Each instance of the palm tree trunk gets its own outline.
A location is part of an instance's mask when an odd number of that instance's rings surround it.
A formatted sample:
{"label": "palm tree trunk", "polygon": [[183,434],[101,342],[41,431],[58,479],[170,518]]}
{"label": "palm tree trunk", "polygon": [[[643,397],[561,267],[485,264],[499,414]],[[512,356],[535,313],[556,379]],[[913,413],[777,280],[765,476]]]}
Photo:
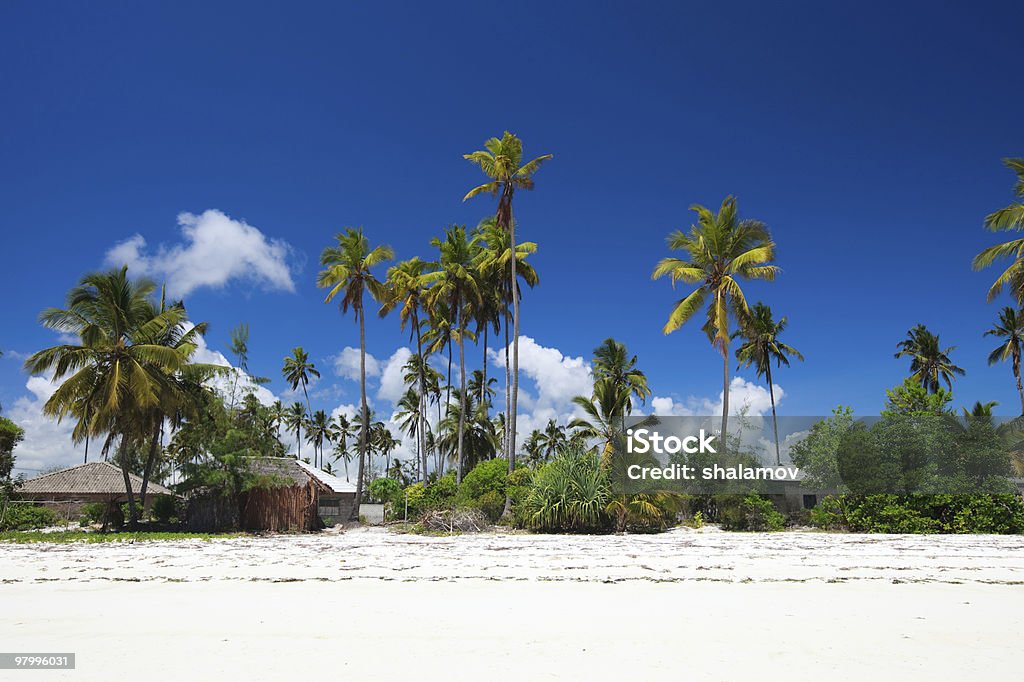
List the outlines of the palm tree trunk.
{"label": "palm tree trunk", "polygon": [[447,382],[445,400],[445,406],[444,413],[446,418],[448,417],[450,409],[451,374],[453,355],[450,328],[448,334],[448,353]]}
{"label": "palm tree trunk", "polygon": [[457,450],[457,473],[456,475],[457,483],[461,483],[463,474],[464,462],[464,433],[466,405],[466,379],[465,364],[464,341],[464,329],[463,316],[460,312],[459,317],[460,323],[458,344],[460,353],[460,403],[458,443]]}
{"label": "palm tree trunk", "polygon": [[1018,392],[1021,400],[1022,410],[1022,416],[1024,416],[1024,386],[1022,386],[1022,382],[1020,368],[1020,350],[1015,348],[1015,352],[1013,354],[1013,364],[1012,366]]}
{"label": "palm tree trunk", "polygon": [[366,392],[365,345],[365,321],[361,294],[356,311],[359,318],[360,332],[360,373],[361,407],[362,422],[360,431],[359,458],[355,501],[352,512],[352,520],[358,520],[363,488],[364,472],[368,430],[369,425]]}
{"label": "palm tree trunk", "polygon": [[151,443],[144,469],[142,482],[140,490],[140,506],[145,509],[147,490],[152,468],[155,461],[159,445],[160,427],[159,420],[155,425]]}
{"label": "palm tree trunk", "polygon": [[[510,262],[510,281],[513,309],[513,341],[511,376],[511,399],[509,413],[509,423],[507,427],[509,435],[508,456],[508,471],[510,475],[514,472],[516,452],[516,427],[519,378],[518,373],[519,351],[520,319],[519,300],[517,282],[517,258],[515,228],[515,223],[512,213],[511,198],[512,186],[510,183],[506,185],[508,193],[507,213],[511,255]],[[507,491],[502,516],[507,518],[511,513],[511,495]]]}
{"label": "palm tree trunk", "polygon": [[[309,400],[305,381],[303,383],[303,389],[307,407],[307,414],[311,421],[313,416],[312,414],[311,407]],[[314,445],[314,466],[316,466],[316,449]]]}
{"label": "palm tree trunk", "polygon": [[509,332],[511,325],[510,316],[506,308],[505,316],[504,335],[505,345],[504,349],[505,361],[505,403],[504,407],[505,427],[502,436],[503,455],[507,460],[509,456],[508,437],[508,430],[507,426],[509,420],[511,400],[511,372],[510,349],[510,337]]}
{"label": "palm tree trunk", "polygon": [[421,480],[426,487],[427,483],[427,461],[425,435],[425,413],[426,405],[425,382],[425,359],[423,355],[422,343],[417,311],[413,309],[413,322],[416,332],[417,351],[419,358],[419,413],[418,417],[419,425],[418,443],[421,474]]}
{"label": "palm tree trunk", "polygon": [[722,348],[723,356],[723,408],[721,437],[723,445],[728,449],[727,431],[729,404],[729,362],[728,345],[724,343]]}
{"label": "palm tree trunk", "polygon": [[488,331],[486,323],[483,330],[483,346],[482,369],[482,381],[480,393],[480,405],[483,406],[485,419],[489,419],[489,411],[487,403],[487,359],[488,337]]}
{"label": "palm tree trunk", "polygon": [[123,477],[128,504],[129,514],[129,528],[133,530],[137,527],[138,517],[137,511],[135,505],[135,499],[131,484],[128,466],[128,459],[125,442],[126,437],[122,434],[119,446],[120,462],[119,462]]}
{"label": "palm tree trunk", "polygon": [[777,422],[777,418],[773,386],[770,365],[770,361],[767,365],[766,372],[770,396],[772,411],[773,426],[775,442],[776,456],[776,466],[781,465],[781,460],[779,438]]}
{"label": "palm tree trunk", "polygon": [[[88,463],[88,457],[90,438],[88,434],[85,440],[85,444],[84,463]],[[1022,394],[1022,402],[1024,402],[1024,394]]]}

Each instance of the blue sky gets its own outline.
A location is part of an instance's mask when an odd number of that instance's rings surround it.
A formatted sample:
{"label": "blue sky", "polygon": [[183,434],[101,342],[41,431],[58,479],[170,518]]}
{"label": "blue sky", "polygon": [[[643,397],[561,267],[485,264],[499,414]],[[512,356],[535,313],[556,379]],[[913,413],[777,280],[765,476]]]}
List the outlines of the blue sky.
{"label": "blue sky", "polygon": [[[938,333],[968,374],[956,385],[957,404],[996,399],[1007,414],[1018,404],[1008,367],[985,365],[991,342],[981,337],[999,309],[984,298],[995,272],[971,273],[971,256],[1000,238],[981,230],[983,215],[1011,201],[1012,176],[999,159],[1021,154],[1020,3],[702,3],[432,3],[146,3],[7,3],[0,7],[0,91],[3,95],[0,174],[5,261],[0,399],[8,416],[30,419],[42,388],[28,385],[18,358],[56,339],[34,322],[41,308],[56,304],[83,273],[104,266],[113,247],[139,234],[147,244],[138,251],[157,277],[174,271],[176,258],[203,265],[217,284],[189,290],[186,301],[193,319],[210,321],[209,348],[223,351],[231,326],[247,320],[252,330],[250,366],[281,396],[280,358],[301,343],[324,371],[313,406],[331,409],[357,400],[357,385],[330,370],[341,349],[358,344],[355,325],[323,301],[314,283],[319,252],[342,226],[363,225],[373,241],[391,243],[400,258],[429,255],[428,240],[452,222],[473,225],[493,207],[488,199],[460,202],[480,176],[461,156],[507,128],[524,138],[527,155],[556,154],[537,176],[537,189],[516,198],[521,237],[540,242],[534,262],[543,282],[523,303],[523,334],[535,340],[539,375],[551,361],[571,375],[604,337],[615,336],[637,353],[656,395],[693,410],[719,398],[721,363],[695,326],[665,337],[660,329],[675,297],[667,282],[649,280],[668,232],[691,224],[690,203],[717,206],[726,194],[737,194],[742,215],[764,220],[774,232],[782,274],[773,285],[749,285],[748,294],[790,318],[789,340],[808,360],[778,374],[784,414],[821,414],[842,401],[864,415],[880,410],[886,389],[903,379],[907,363],[893,359],[895,344],[919,321]],[[208,262],[183,235],[176,216],[213,210],[258,229],[269,264],[258,277],[237,277],[227,250]],[[391,318],[368,325],[369,350],[383,365],[407,339]],[[59,457],[38,433],[34,462]],[[528,382],[540,403],[564,400]]]}

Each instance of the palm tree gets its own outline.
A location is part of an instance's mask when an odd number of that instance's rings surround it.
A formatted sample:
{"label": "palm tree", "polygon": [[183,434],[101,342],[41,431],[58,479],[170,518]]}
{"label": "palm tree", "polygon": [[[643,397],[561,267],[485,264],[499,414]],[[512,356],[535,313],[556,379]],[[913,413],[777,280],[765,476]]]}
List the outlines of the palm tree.
{"label": "palm tree", "polygon": [[627,399],[623,405],[623,410],[620,416],[624,425],[625,416],[631,414],[633,405],[632,400],[634,396],[643,403],[651,394],[645,374],[637,368],[637,355],[630,356],[625,344],[608,337],[594,350],[593,367],[595,379],[607,379],[618,387],[628,388]]}
{"label": "palm tree", "polygon": [[[396,404],[396,412],[394,418],[404,433],[413,438],[416,444],[417,466],[421,481],[426,482],[426,457],[423,432],[426,422],[423,414],[425,403],[423,396],[417,389],[409,387]],[[418,373],[415,381],[421,381]]]}
{"label": "palm tree", "polygon": [[351,433],[351,426],[347,418],[344,414],[338,414],[332,423],[330,433],[330,440],[335,443],[334,454],[334,460],[342,459],[344,462],[346,481],[349,481],[349,476],[348,465],[352,458],[352,454],[347,447],[347,440]]}
{"label": "palm tree", "polygon": [[331,425],[329,417],[324,410],[318,410],[312,416],[309,422],[309,428],[307,432],[307,439],[314,447],[314,466],[323,466],[323,445],[325,440],[330,441],[331,435]]}
{"label": "palm tree", "polygon": [[358,472],[356,498],[352,513],[353,519],[357,518],[362,495],[368,436],[369,413],[367,405],[365,359],[366,354],[364,293],[368,291],[371,297],[379,301],[384,299],[384,287],[371,270],[395,257],[391,247],[383,245],[371,248],[369,242],[362,229],[346,228],[346,232],[335,234],[336,245],[323,249],[320,260],[324,269],[319,272],[317,283],[318,287],[329,289],[325,304],[339,297],[339,309],[346,314],[350,308],[354,311],[360,330],[360,360],[361,422]]}
{"label": "palm tree", "polygon": [[[622,432],[622,424],[621,417],[630,398],[630,389],[626,386],[618,384],[607,378],[594,381],[593,397],[577,396],[572,401],[584,410],[586,417],[573,419],[569,424],[569,428],[575,429],[581,438],[590,441],[596,440],[599,444],[603,443],[601,459],[603,465],[608,466],[612,459],[616,439]],[[639,427],[653,422],[653,418],[647,417],[638,424]]]}
{"label": "palm tree", "polygon": [[[414,257],[389,268],[386,279],[385,298],[380,310],[382,318],[394,309],[399,309],[400,326],[403,330],[407,322],[411,322],[411,335],[415,336],[418,358],[423,358],[423,346],[419,316],[423,306],[423,300],[426,284],[423,278],[429,264]],[[426,486],[427,478],[427,462],[423,440],[425,429],[426,379],[422,361],[417,370],[418,393],[417,424],[415,434],[409,433],[416,439],[418,456],[417,461],[421,480]]]}
{"label": "palm tree", "polygon": [[939,335],[931,333],[922,323],[908,331],[906,339],[898,344],[899,351],[895,354],[896,358],[911,357],[910,378],[931,393],[938,392],[942,380],[951,391],[954,376],[966,374],[963,369],[953,364],[948,355],[955,347],[940,348]]}
{"label": "palm tree", "polygon": [[541,432],[538,441],[544,461],[548,461],[554,457],[557,453],[568,445],[568,441],[564,427],[560,425],[552,418],[548,422],[543,432]]}
{"label": "palm tree", "polygon": [[[498,227],[508,233],[512,252],[516,252],[515,222],[513,216],[513,197],[516,189],[532,190],[534,186],[533,175],[545,161],[554,157],[549,153],[522,164],[522,140],[505,130],[502,138],[491,138],[484,143],[485,149],[466,154],[464,158],[478,165],[489,181],[470,190],[465,196],[463,201],[481,194],[489,194],[499,199],[495,216]],[[519,298],[513,294],[513,345],[511,371],[512,377],[511,397],[508,420],[508,454],[510,473],[515,469],[516,422],[517,416],[519,344]],[[510,258],[509,289],[514,292],[517,288],[517,258]],[[503,515],[509,514],[511,507],[511,499],[507,496]]]}
{"label": "palm tree", "polygon": [[[505,417],[508,424],[512,391],[510,349],[512,345],[509,336],[512,325],[513,299],[521,300],[520,280],[532,289],[539,283],[539,278],[534,268],[526,260],[529,255],[536,253],[537,245],[532,242],[520,242],[515,245],[514,258],[510,231],[499,226],[494,215],[481,220],[475,231],[484,240],[477,267],[484,283],[482,287],[484,302],[481,322],[490,318],[496,332],[499,318],[504,318],[504,323],[500,326],[504,329]],[[503,451],[508,458],[510,448],[506,437]],[[485,339],[488,325],[484,324]],[[514,280],[517,286],[510,286]],[[484,355],[486,361],[486,341]]]}
{"label": "palm tree", "polygon": [[40,315],[41,323],[48,328],[78,336],[80,342],[59,345],[36,352],[25,361],[25,369],[32,374],[52,372],[52,381],[64,380],[44,405],[43,412],[60,420],[69,415],[79,419],[72,436],[75,441],[106,433],[105,452],[115,440],[119,441],[118,454],[128,500],[130,525],[136,525],[137,511],[129,477],[130,451],[149,437],[154,410],[159,409],[161,397],[177,389],[171,379],[187,366],[196,346],[192,340],[183,340],[181,347],[170,347],[154,341],[169,328],[178,328],[185,323],[185,307],[176,305],[159,311],[151,299],[156,287],[150,280],[129,280],[125,268],[87,275],[68,293],[64,309],[49,308]]}
{"label": "palm tree", "polygon": [[765,225],[759,221],[738,219],[735,197],[727,196],[717,213],[697,204],[690,207],[698,216],[697,224],[692,225],[688,234],[676,229],[667,239],[669,249],[686,252],[686,259],[671,257],[660,260],[652,274],[653,280],[668,275],[674,287],[678,281],[699,286],[687,296],[676,302],[663,330],[666,335],[678,329],[689,320],[707,303],[707,319],[702,328],[710,342],[723,355],[723,400],[722,437],[724,442],[727,433],[729,394],[729,316],[742,321],[749,314],[746,300],[739,283],[740,279],[773,281],[779,268],[769,264],[774,256],[774,244]]}
{"label": "palm tree", "polygon": [[1011,367],[1021,402],[1022,414],[1024,416],[1024,387],[1022,383],[1020,367],[1022,342],[1024,342],[1024,315],[1011,307],[1006,307],[999,313],[999,321],[989,330],[985,332],[983,336],[995,336],[1001,339],[1002,343],[989,354],[988,361],[990,366],[1002,361],[1011,360]]}
{"label": "palm tree", "polygon": [[301,346],[293,348],[291,356],[285,356],[282,371],[282,375],[289,384],[293,392],[301,385],[303,389],[307,411],[311,416],[312,412],[308,395],[307,387],[311,377],[319,378],[321,375],[310,360],[307,353]]}
{"label": "palm tree", "polygon": [[781,465],[781,459],[774,391],[770,364],[775,361],[777,367],[790,366],[789,355],[803,361],[803,356],[796,349],[780,341],[778,337],[785,329],[788,321],[785,316],[775,323],[770,307],[758,301],[751,309],[751,313],[744,326],[733,335],[743,337],[744,343],[736,350],[736,357],[742,367],[753,365],[758,377],[765,377],[768,385],[772,410],[777,465]]}
{"label": "palm tree", "polygon": [[290,407],[285,410],[283,422],[290,431],[295,433],[297,448],[297,458],[301,460],[301,444],[302,440],[301,435],[302,430],[306,427],[306,407],[300,402],[296,401]]}
{"label": "palm tree", "polygon": [[285,408],[280,400],[276,400],[269,408],[270,423],[274,429],[275,436],[280,440],[281,436],[281,428],[285,415]]}
{"label": "palm tree", "polygon": [[230,408],[233,409],[235,404],[238,379],[241,373],[248,373],[247,361],[248,359],[248,349],[249,327],[247,323],[242,323],[230,331],[230,341],[229,350],[235,355],[236,361],[236,366],[233,371],[234,376],[232,386]]}
{"label": "palm tree", "polygon": [[[996,261],[1006,257],[1013,257],[1013,261],[994,283],[987,294],[990,302],[1002,291],[1003,287],[1009,285],[1018,304],[1024,305],[1024,239],[1015,239],[983,249],[974,259],[972,265],[975,270],[986,268]],[[1024,201],[1017,201],[988,215],[985,219],[985,228],[991,231],[1019,231],[1024,228]],[[1024,199],[1024,158],[1006,158],[1003,162],[1017,177],[1014,187],[1014,194],[1017,198]]]}
{"label": "palm tree", "polygon": [[[454,313],[454,326],[450,331],[459,348],[460,381],[459,396],[460,400],[459,417],[463,421],[467,413],[466,401],[465,339],[473,333],[466,328],[474,308],[481,300],[479,283],[473,266],[476,261],[479,241],[477,237],[468,237],[464,226],[451,226],[446,231],[444,240],[435,237],[430,244],[440,250],[436,270],[425,275],[424,280],[431,285],[428,295],[432,302],[440,302]],[[464,423],[460,421],[458,435],[457,482],[461,482],[463,471],[463,431]]]}

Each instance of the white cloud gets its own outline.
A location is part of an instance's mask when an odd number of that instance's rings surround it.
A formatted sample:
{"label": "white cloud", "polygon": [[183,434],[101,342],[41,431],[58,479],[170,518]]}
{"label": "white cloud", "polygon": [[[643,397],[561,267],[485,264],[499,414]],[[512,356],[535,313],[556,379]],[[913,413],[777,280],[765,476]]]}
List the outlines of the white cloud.
{"label": "white cloud", "polygon": [[[764,386],[747,380],[741,377],[734,377],[730,383],[729,413],[734,416],[743,413],[750,417],[758,417],[769,415],[771,410],[771,401],[768,389]],[[693,397],[680,401],[670,397],[656,396],[651,399],[650,403],[653,414],[665,416],[712,416],[721,414],[723,403],[723,393],[719,392],[716,399]],[[781,386],[773,383],[776,405],[780,404],[785,394]]]}
{"label": "white cloud", "polygon": [[[338,354],[330,358],[333,364],[335,375],[355,381],[360,381],[360,349],[347,346]],[[373,355],[367,352],[365,361],[366,365],[366,374],[369,379],[380,375],[381,370],[380,363]]]}
{"label": "white cloud", "polygon": [[145,238],[137,234],[114,246],[106,255],[106,264],[113,266],[127,265],[131,271],[165,281],[171,296],[184,296],[201,287],[223,287],[231,280],[239,279],[256,283],[268,289],[294,291],[295,287],[287,261],[292,249],[284,240],[268,239],[261,230],[242,221],[232,219],[219,210],[209,209],[200,214],[180,213],[177,218],[185,242],[169,246],[161,244],[154,252],[148,252]]}
{"label": "white cloud", "polygon": [[[31,395],[17,399],[7,416],[25,431],[25,440],[15,448],[15,474],[21,473],[30,478],[49,468],[71,466],[82,463],[84,455],[84,443],[76,446],[70,441],[75,421],[67,419],[60,423],[42,413],[42,407],[58,387],[48,377],[34,376],[28,379],[26,386]],[[90,458],[98,457],[101,444],[94,441],[90,447]]]}
{"label": "white cloud", "polygon": [[405,392],[406,388],[403,376],[403,367],[411,355],[411,350],[406,347],[399,347],[387,360],[380,371],[380,380],[377,397],[392,404],[397,403]]}
{"label": "white cloud", "polygon": [[218,392],[226,401],[230,401],[234,392],[235,402],[240,402],[246,393],[253,392],[262,405],[271,405],[278,397],[264,386],[256,383],[251,376],[236,368],[232,364],[222,353],[209,349],[204,338],[200,336],[197,343],[197,349],[192,359],[195,363],[209,364],[231,368],[231,373],[227,375],[218,375],[209,382],[209,386]]}

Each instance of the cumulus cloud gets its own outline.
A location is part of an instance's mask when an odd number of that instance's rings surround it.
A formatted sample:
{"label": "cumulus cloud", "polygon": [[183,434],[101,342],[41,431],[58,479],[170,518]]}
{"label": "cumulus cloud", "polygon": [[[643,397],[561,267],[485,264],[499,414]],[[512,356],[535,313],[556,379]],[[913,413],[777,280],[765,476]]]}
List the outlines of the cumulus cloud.
{"label": "cumulus cloud", "polygon": [[[25,440],[15,448],[15,475],[21,473],[30,478],[44,470],[56,467],[67,467],[82,463],[84,456],[84,444],[73,445],[71,437],[75,422],[67,419],[59,423],[54,419],[43,414],[43,406],[60,385],[51,381],[50,377],[33,376],[25,383],[30,395],[18,398],[6,416],[25,430]],[[99,452],[99,445],[94,442],[90,449],[90,457]]]}
{"label": "cumulus cloud", "polygon": [[291,247],[283,240],[269,239],[261,230],[242,221],[233,219],[217,209],[209,209],[200,214],[182,213],[176,218],[185,242],[172,245],[160,245],[154,250],[148,250],[145,238],[137,234],[114,246],[106,255],[106,263],[114,267],[127,265],[131,271],[151,276],[166,283],[170,294],[176,297],[184,296],[201,287],[223,288],[231,279],[249,281],[268,289],[291,291],[295,289],[288,263]]}
{"label": "cumulus cloud", "polygon": [[[766,387],[740,377],[734,377],[730,383],[729,413],[733,415],[744,414],[751,417],[770,415],[771,405],[770,393]],[[723,405],[723,393],[720,391],[716,399],[697,397],[693,396],[681,401],[671,397],[655,396],[650,401],[651,409],[653,414],[665,416],[708,416],[721,414]],[[786,395],[781,386],[773,383],[773,388],[777,406]]]}
{"label": "cumulus cloud", "polygon": [[217,391],[226,401],[230,401],[234,392],[235,402],[240,402],[246,393],[254,393],[262,405],[271,405],[277,398],[274,393],[254,380],[252,376],[235,367],[221,352],[213,350],[208,347],[204,338],[200,337],[197,343],[197,349],[192,359],[195,363],[210,364],[230,368],[230,372],[225,375],[218,375],[209,382],[210,387]]}
{"label": "cumulus cloud", "polygon": [[403,367],[411,355],[411,350],[406,347],[400,347],[387,360],[380,371],[380,379],[377,397],[392,404],[396,403],[400,400],[406,389],[403,374]]}
{"label": "cumulus cloud", "polygon": [[[347,346],[338,354],[330,358],[337,376],[356,381],[360,381],[360,349]],[[367,351],[365,360],[366,366],[366,374],[368,378],[377,377],[381,372],[380,362],[371,354]]]}

